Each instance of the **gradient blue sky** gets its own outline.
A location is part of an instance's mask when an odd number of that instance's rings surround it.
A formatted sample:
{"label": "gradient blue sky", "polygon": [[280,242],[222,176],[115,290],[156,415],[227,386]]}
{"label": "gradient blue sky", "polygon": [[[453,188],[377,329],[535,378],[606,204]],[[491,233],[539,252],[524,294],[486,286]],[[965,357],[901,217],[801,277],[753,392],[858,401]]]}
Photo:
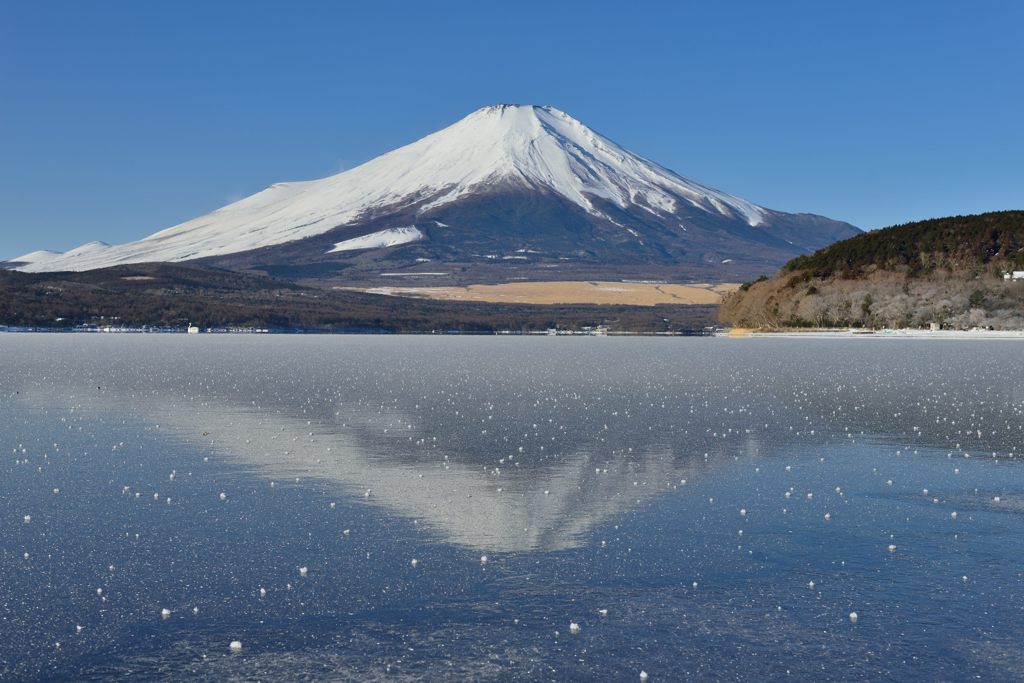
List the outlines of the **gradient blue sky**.
{"label": "gradient blue sky", "polygon": [[453,122],[480,106],[501,102],[553,104],[621,144],[686,176],[772,208],[820,213],[868,228],[939,215],[1024,207],[1024,2],[826,2],[386,2],[58,2],[3,0],[0,4],[0,259],[38,248],[67,249],[93,239],[115,242],[135,239],[258,191],[272,182],[322,177],[353,166]]}

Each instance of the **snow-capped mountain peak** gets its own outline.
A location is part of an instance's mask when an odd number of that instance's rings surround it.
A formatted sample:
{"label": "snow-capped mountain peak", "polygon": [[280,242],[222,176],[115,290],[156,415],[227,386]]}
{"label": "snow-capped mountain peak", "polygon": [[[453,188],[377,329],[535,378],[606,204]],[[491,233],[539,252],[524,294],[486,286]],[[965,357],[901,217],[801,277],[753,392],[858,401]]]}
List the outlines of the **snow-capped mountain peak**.
{"label": "snow-capped mountain peak", "polygon": [[[394,215],[394,224],[374,225],[374,231],[405,230],[401,235],[346,243],[384,249],[408,244],[417,223],[462,200],[510,190],[557,198],[644,246],[641,223],[655,221],[671,230],[687,231],[682,219],[723,223],[740,228],[759,228],[782,215],[685,178],[623,148],[558,109],[548,106],[502,104],[481,108],[452,125],[337,175],[313,181],[276,183],[251,196],[138,241],[111,246],[91,243],[62,254],[35,252],[8,264],[26,271],[84,270],[144,261],[181,261],[230,255],[313,238],[334,231],[336,245],[361,236],[370,223]],[[327,247],[320,254],[348,252]],[[417,230],[417,240],[430,238]]]}
{"label": "snow-capped mountain peak", "polygon": [[638,198],[652,208],[672,212],[681,199],[706,210],[737,215],[753,226],[761,223],[763,208],[688,180],[626,150],[565,113],[549,106],[503,104],[482,108],[449,127],[371,161],[350,172],[321,181],[327,184],[347,185],[358,176],[377,180],[385,191],[374,203],[385,203],[424,192],[438,194],[424,209],[447,203],[495,181],[522,181],[556,192],[589,211],[595,211],[591,197],[601,197],[622,208],[638,203]]}
{"label": "snow-capped mountain peak", "polygon": [[452,202],[485,186],[503,182],[521,183],[554,191],[594,214],[593,198],[599,197],[621,207],[638,204],[652,211],[672,212],[681,200],[706,210],[735,215],[754,227],[762,221],[763,208],[685,179],[622,148],[554,107],[505,104],[485,107],[446,128],[343,173],[320,180],[274,184],[260,192],[201,217],[164,230],[142,240],[111,247],[91,243],[59,255],[35,254],[21,262],[23,270],[83,270],[117,264],[145,261],[178,261],[215,256],[280,244],[319,234],[404,202],[421,202],[423,211]]}

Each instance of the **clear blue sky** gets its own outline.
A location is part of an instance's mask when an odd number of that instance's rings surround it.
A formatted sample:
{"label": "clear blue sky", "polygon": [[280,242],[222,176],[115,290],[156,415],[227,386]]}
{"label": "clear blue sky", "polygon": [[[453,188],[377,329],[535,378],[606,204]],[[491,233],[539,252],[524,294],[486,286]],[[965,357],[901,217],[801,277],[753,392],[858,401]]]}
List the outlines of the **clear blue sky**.
{"label": "clear blue sky", "polygon": [[39,248],[67,249],[90,240],[129,241],[218,207],[278,181],[316,178],[346,169],[453,122],[480,106],[500,102],[553,104],[625,146],[689,177],[772,208],[825,214],[867,228],[946,214],[1024,207],[1024,2],[853,1],[649,2],[386,2],[59,2],[4,0],[0,3],[0,258]]}

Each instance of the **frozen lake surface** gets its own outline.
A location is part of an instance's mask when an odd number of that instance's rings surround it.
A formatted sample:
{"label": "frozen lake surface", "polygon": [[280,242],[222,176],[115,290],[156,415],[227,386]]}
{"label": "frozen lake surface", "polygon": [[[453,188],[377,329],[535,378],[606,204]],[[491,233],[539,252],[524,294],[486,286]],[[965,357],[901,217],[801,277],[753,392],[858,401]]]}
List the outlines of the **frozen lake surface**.
{"label": "frozen lake surface", "polygon": [[643,670],[651,680],[1021,680],[1024,668],[1024,343],[1012,341],[701,339],[1,335],[0,345],[0,681],[128,679],[145,680],[639,680]]}

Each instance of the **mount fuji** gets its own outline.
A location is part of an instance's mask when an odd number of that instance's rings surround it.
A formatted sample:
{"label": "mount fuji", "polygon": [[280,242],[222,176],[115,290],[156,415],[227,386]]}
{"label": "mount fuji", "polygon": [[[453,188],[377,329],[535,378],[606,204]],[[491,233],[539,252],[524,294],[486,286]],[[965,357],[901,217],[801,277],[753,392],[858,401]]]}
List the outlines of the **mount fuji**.
{"label": "mount fuji", "polygon": [[360,283],[391,281],[400,275],[440,284],[523,280],[565,280],[621,278],[732,281],[772,273],[788,259],[860,233],[854,226],[817,215],[777,212],[687,179],[625,149],[556,108],[527,105],[498,105],[481,108],[453,125],[340,174],[318,180],[278,183],[242,200],[137,241],[114,245],[94,241],[64,253],[41,250],[5,262],[1,266],[29,272],[80,271],[141,262],[186,262],[263,273],[305,282]]}

